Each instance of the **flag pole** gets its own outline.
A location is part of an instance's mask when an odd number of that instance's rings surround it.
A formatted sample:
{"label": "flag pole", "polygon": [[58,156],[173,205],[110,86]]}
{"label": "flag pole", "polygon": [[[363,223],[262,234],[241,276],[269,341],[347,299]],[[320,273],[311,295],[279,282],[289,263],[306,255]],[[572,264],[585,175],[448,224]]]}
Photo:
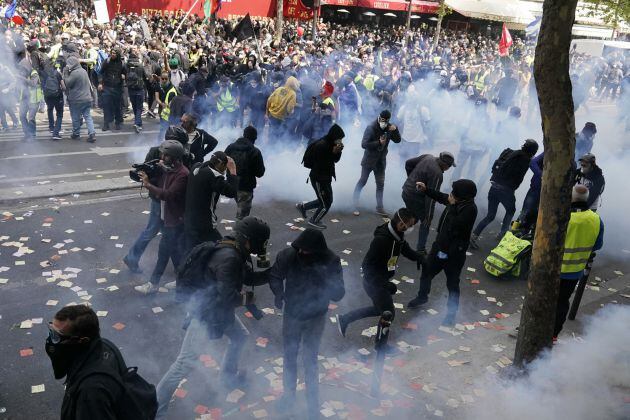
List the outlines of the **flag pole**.
{"label": "flag pole", "polygon": [[182,19],[177,27],[174,32],[169,42],[169,43],[173,43],[172,42],[182,25],[185,20],[187,20],[187,19],[194,7],[198,4],[199,0],[195,0],[195,1],[186,14]]}

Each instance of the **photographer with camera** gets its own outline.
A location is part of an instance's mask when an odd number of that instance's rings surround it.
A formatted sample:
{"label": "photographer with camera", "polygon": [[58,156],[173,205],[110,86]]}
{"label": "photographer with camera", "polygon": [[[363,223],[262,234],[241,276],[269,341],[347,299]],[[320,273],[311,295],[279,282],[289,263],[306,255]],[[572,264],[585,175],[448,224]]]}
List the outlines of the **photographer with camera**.
{"label": "photographer with camera", "polygon": [[[153,197],[160,201],[162,226],[161,227],[162,236],[159,245],[157,261],[149,282],[135,287],[136,291],[145,294],[157,292],[160,279],[165,270],[170,258],[175,268],[179,267],[181,256],[181,242],[184,229],[183,225],[187,179],[189,171],[182,162],[185,152],[183,145],[177,140],[165,140],[160,147],[161,159],[160,164],[161,170],[156,179],[150,179],[148,174],[142,171],[138,172],[143,185]],[[173,289],[175,285],[175,281],[166,283],[165,287]]]}
{"label": "photographer with camera", "polygon": [[221,369],[221,383],[230,390],[240,386],[244,378],[238,371],[238,362],[248,334],[247,330],[235,313],[237,306],[252,304],[253,294],[249,292],[243,293],[243,285],[257,286],[267,282],[267,272],[253,272],[250,254],[255,254],[261,257],[267,254],[266,248],[270,235],[270,229],[262,219],[250,216],[237,222],[234,231],[234,236],[227,236],[215,243],[201,245],[213,248],[205,253],[206,259],[192,259],[190,263],[199,264],[205,277],[191,290],[192,318],[188,326],[177,358],[157,386],[158,411],[156,419],[165,419],[171,397],[182,379],[186,377],[199,361],[199,355],[208,348],[208,341],[221,339],[225,334],[230,341],[224,357]]}
{"label": "photographer with camera", "polygon": [[195,246],[203,242],[221,240],[221,235],[216,228],[217,220],[216,207],[221,195],[230,198],[236,198],[237,196],[239,178],[237,176],[237,169],[234,160],[221,151],[217,151],[212,156],[209,161],[194,165],[188,177],[186,195],[186,212],[184,218],[186,245],[186,250],[190,250]]}
{"label": "photographer with camera", "polygon": [[269,273],[269,284],[275,296],[275,306],[281,310],[286,303],[283,319],[282,331],[284,354],[283,386],[284,394],[277,404],[280,411],[290,410],[295,403],[297,376],[297,359],[300,342],[304,341],[302,348],[308,412],[309,418],[319,418],[319,379],[317,358],[322,335],[326,322],[329,301],[340,301],[345,294],[343,275],[340,259],[333,251],[328,248],[322,231],[307,227],[290,246],[279,253]]}

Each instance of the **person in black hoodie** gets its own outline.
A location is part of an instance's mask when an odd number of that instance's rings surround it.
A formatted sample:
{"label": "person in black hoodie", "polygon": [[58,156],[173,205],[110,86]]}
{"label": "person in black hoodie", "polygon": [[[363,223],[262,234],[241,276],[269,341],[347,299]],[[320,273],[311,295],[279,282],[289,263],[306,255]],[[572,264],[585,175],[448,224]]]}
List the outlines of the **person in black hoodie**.
{"label": "person in black hoodie", "polygon": [[144,67],[139,58],[137,51],[135,49],[130,52],[127,64],[127,75],[126,80],[128,91],[129,100],[131,103],[134,116],[134,130],[139,134],[142,130],[142,118],[143,106],[145,98],[145,85],[148,79]]}
{"label": "person in black hoodie", "polygon": [[354,189],[353,199],[355,210],[354,214],[359,215],[358,207],[361,190],[365,187],[370,173],[374,171],[374,176],[376,184],[376,200],[377,202],[376,213],[383,216],[388,215],[383,206],[383,196],[385,177],[386,159],[390,142],[401,143],[401,135],[396,125],[390,123],[391,114],[389,110],[382,110],[377,119],[367,126],[364,132],[361,145],[364,150],[364,154],[361,163],[362,173]]}
{"label": "person in black hoodie", "polygon": [[444,325],[453,325],[459,304],[459,292],[460,274],[466,259],[466,251],[468,247],[470,236],[477,214],[477,208],[474,201],[477,191],[475,183],[467,179],[460,179],[452,183],[452,193],[448,195],[429,188],[422,182],[417,183],[418,189],[437,202],[447,206],[440,218],[437,229],[437,237],[423,267],[418,296],[408,303],[408,308],[415,308],[427,302],[432,280],[441,270],[445,272],[449,294],[447,304],[447,315],[444,321]]}
{"label": "person in black hoodie", "polygon": [[488,193],[488,209],[485,218],[480,221],[475,228],[470,240],[470,247],[477,250],[479,246],[478,242],[479,236],[484,229],[489,224],[495,219],[499,204],[503,205],[506,212],[502,223],[501,230],[497,238],[499,241],[509,229],[512,218],[516,210],[515,192],[522,182],[529,168],[530,162],[535,155],[539,147],[537,141],[528,138],[524,143],[520,150],[513,150],[508,148],[503,151],[492,167],[491,186]]}
{"label": "person in black hoodie", "polygon": [[579,163],[580,167],[576,177],[576,184],[586,186],[589,191],[589,196],[587,202],[588,208],[596,212],[601,202],[601,196],[605,187],[605,180],[602,169],[596,164],[596,156],[590,153],[587,153],[579,158]]}
{"label": "person in black hoodie", "polygon": [[318,353],[322,335],[324,330],[329,302],[341,300],[345,293],[342,268],[340,258],[328,248],[322,231],[307,227],[290,246],[279,253],[273,266],[269,272],[269,285],[275,296],[275,306],[281,310],[285,304],[282,329],[284,353],[284,361],[283,380],[284,394],[277,407],[282,411],[290,409],[295,402],[297,375],[297,358],[300,342],[304,341],[302,347],[308,411],[308,418],[319,419],[318,364]]}
{"label": "person in black hoodie", "polygon": [[103,103],[104,121],[102,131],[109,131],[111,122],[115,122],[115,130],[120,130],[123,122],[122,109],[122,101],[123,85],[126,75],[126,67],[121,58],[119,49],[113,49],[109,58],[103,64],[101,72],[99,75],[99,81],[98,90],[103,93]]}
{"label": "person in black hoodie", "polygon": [[308,219],[307,214],[308,210],[315,209],[314,213],[307,223],[311,226],[320,229],[325,229],[326,227],[321,221],[329,210],[333,202],[332,179],[336,179],[335,170],[335,164],[340,160],[343,148],[342,140],[345,136],[343,129],[335,123],[324,137],[308,146],[304,156],[304,166],[311,168],[309,176],[310,181],[317,196],[316,200],[306,203],[297,203],[296,207],[304,219]]}
{"label": "person in black hoodie", "polygon": [[265,168],[263,158],[259,149],[254,146],[257,136],[257,130],[253,126],[249,126],[244,129],[243,136],[231,144],[225,149],[225,153],[235,161],[239,176],[238,190],[236,199],[237,207],[237,213],[236,218],[240,220],[250,215],[253,197],[253,192],[257,183],[256,178],[262,177],[265,172]]}
{"label": "person in black hoodie", "polygon": [[404,238],[404,233],[411,233],[416,222],[413,212],[406,208],[400,208],[390,221],[377,227],[374,232],[374,237],[362,263],[363,279],[363,288],[374,304],[369,306],[357,309],[342,315],[337,315],[337,325],[341,334],[345,337],[347,326],[354,321],[365,318],[379,316],[385,311],[395,314],[394,304],[392,296],[397,292],[397,286],[389,280],[396,274],[398,258],[401,254],[412,261],[422,261],[420,254],[411,248]]}
{"label": "person in black hoodie", "polygon": [[206,155],[213,151],[218,144],[218,140],[204,130],[197,127],[198,121],[197,117],[190,113],[185,113],[181,118],[181,127],[186,131],[188,139],[184,146],[190,156],[191,166],[197,163],[203,163]]}

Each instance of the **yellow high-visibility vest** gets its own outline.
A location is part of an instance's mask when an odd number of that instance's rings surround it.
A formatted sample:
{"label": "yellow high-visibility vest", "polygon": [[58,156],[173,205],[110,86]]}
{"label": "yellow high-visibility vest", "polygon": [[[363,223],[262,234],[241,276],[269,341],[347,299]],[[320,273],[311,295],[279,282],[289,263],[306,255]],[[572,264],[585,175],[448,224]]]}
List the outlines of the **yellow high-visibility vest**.
{"label": "yellow high-visibility vest", "polygon": [[225,92],[220,95],[217,100],[217,109],[220,113],[224,110],[228,112],[234,112],[236,109],[236,98],[231,94],[229,86],[225,89]]}
{"label": "yellow high-visibility vest", "polygon": [[487,75],[488,74],[484,73],[483,74],[480,72],[475,75],[474,80],[474,85],[477,90],[481,92],[484,89],[485,85],[485,79]]}
{"label": "yellow high-visibility vest", "polygon": [[520,264],[518,264],[521,255],[531,248],[531,242],[517,237],[508,231],[501,240],[499,244],[493,249],[484,261],[484,267],[487,272],[497,277],[507,274],[518,276],[520,273]]}
{"label": "yellow high-visibility vest", "polygon": [[561,269],[561,273],[575,273],[584,270],[591,254],[600,232],[600,219],[599,215],[591,210],[572,212],[568,226],[565,242],[565,248],[562,261]]}
{"label": "yellow high-visibility vest", "polygon": [[171,100],[171,96],[175,96],[177,95],[177,91],[175,87],[171,87],[167,93],[164,101],[165,105],[161,113],[160,114],[160,118],[163,120],[168,121],[170,114],[170,108],[169,104]]}
{"label": "yellow high-visibility vest", "polygon": [[372,74],[368,74],[363,80],[363,84],[366,89],[366,90],[370,91],[374,90],[374,86],[376,81],[379,79],[378,76]]}

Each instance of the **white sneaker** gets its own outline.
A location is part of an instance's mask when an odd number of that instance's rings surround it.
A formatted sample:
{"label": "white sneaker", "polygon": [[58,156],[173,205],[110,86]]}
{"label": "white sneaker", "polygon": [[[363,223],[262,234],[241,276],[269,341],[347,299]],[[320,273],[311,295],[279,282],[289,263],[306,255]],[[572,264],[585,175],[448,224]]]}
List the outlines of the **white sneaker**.
{"label": "white sneaker", "polygon": [[158,286],[156,286],[149,282],[146,283],[142,285],[136,286],[135,285],[134,289],[139,292],[146,295],[156,293],[158,290]]}
{"label": "white sneaker", "polygon": [[163,286],[167,289],[172,290],[176,288],[176,281],[172,281],[167,283]]}

